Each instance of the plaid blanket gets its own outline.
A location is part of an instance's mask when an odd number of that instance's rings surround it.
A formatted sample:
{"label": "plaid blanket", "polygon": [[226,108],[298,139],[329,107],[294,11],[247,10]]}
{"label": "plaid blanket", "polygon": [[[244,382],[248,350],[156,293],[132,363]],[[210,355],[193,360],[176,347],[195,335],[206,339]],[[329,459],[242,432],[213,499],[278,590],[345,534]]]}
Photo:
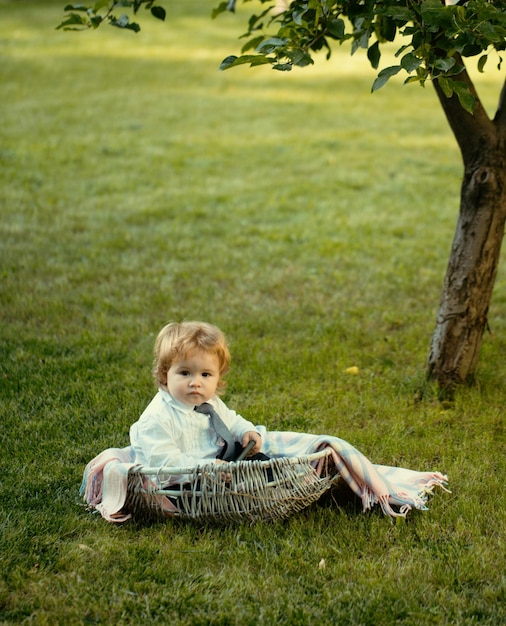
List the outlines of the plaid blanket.
{"label": "plaid blanket", "polygon": [[392,518],[400,516],[404,517],[412,508],[427,510],[426,502],[434,487],[438,486],[444,488],[448,481],[446,476],[438,472],[422,472],[401,468],[374,464],[365,456],[347,441],[333,436],[304,434],[291,432],[268,432],[264,430],[261,432],[264,442],[263,449],[267,455],[272,457],[285,456],[298,456],[314,452],[325,446],[331,446],[333,460],[340,475],[362,501],[364,512],[376,504],[380,505],[384,513]]}
{"label": "plaid blanket", "polygon": [[[257,427],[263,439],[262,451],[269,457],[295,457],[313,453],[327,446],[331,447],[333,460],[340,475],[362,501],[364,511],[371,509],[375,505],[379,505],[385,514],[391,518],[405,517],[412,508],[423,510],[427,509],[426,503],[435,486],[445,489],[449,479],[439,472],[423,472],[402,468],[374,464],[358,450],[346,441],[333,436],[286,432],[267,431],[264,427]],[[132,516],[123,510],[127,494],[128,473],[131,468],[136,466],[133,449],[129,446],[124,448],[109,448],[90,461],[85,468],[80,492],[89,507],[96,510],[109,522],[124,522]]]}

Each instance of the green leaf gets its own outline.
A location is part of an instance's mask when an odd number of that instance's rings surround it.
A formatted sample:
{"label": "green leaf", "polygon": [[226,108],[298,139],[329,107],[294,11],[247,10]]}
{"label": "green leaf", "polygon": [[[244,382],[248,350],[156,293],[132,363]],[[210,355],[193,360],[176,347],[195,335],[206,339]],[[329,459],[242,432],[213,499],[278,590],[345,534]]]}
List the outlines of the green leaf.
{"label": "green leaf", "polygon": [[407,44],[402,46],[396,51],[395,56],[397,59],[403,52],[411,47],[411,44]]}
{"label": "green leaf", "polygon": [[444,4],[439,0],[424,0],[421,4],[421,15],[426,25],[430,25],[441,26],[443,22],[449,18],[449,15]]}
{"label": "green leaf", "polygon": [[290,63],[285,63],[283,64],[275,64],[273,65],[273,69],[281,71],[291,71],[293,67],[294,66]]}
{"label": "green leaf", "polygon": [[140,27],[137,23],[131,22],[126,14],[122,14],[119,18],[112,18],[110,21],[110,25],[123,29],[131,30],[135,32],[140,32]]}
{"label": "green leaf", "polygon": [[484,67],[488,59],[488,55],[486,54],[484,55],[482,55],[479,60],[477,66],[480,73],[483,73],[484,71]]}
{"label": "green leaf", "polygon": [[371,34],[370,30],[365,30],[358,36],[354,40],[352,44],[352,55],[358,48],[367,49],[368,47],[369,41]]}
{"label": "green leaf", "polygon": [[213,9],[211,15],[212,19],[215,19],[218,15],[227,11],[228,2],[221,2],[217,7]]}
{"label": "green leaf", "polygon": [[294,64],[300,67],[305,67],[314,63],[310,55],[302,49],[297,49],[287,55],[291,59],[292,63],[290,65]]}
{"label": "green leaf", "polygon": [[378,15],[376,22],[376,26],[378,37],[381,41],[388,41],[392,42],[395,38],[397,30],[396,22],[389,16],[383,15]]}
{"label": "green leaf", "polygon": [[234,67],[245,64],[249,64],[253,67],[254,66],[272,63],[276,59],[270,58],[264,55],[244,55],[239,57],[232,55],[225,58],[221,63],[219,69],[224,70]]}
{"label": "green leaf", "polygon": [[425,77],[421,75],[417,75],[415,76],[409,76],[405,79],[404,84],[408,84],[416,82],[421,84],[424,87]]}
{"label": "green leaf", "polygon": [[483,22],[477,26],[477,29],[490,43],[502,41],[503,39],[497,30],[493,25],[488,22]]}
{"label": "green leaf", "polygon": [[269,53],[275,50],[280,47],[286,46],[286,39],[276,38],[278,37],[274,37],[268,39],[264,41],[256,48],[259,53]]}
{"label": "green leaf", "polygon": [[[247,61],[243,62],[249,62],[251,67],[267,64],[271,64],[275,61],[275,57],[268,57],[264,55],[250,55]],[[238,59],[240,60],[243,58],[241,57]]]}
{"label": "green leaf", "polygon": [[85,12],[90,8],[82,4],[78,4],[76,5],[67,5],[63,8],[65,12],[76,10],[74,11],[81,11]]}
{"label": "green leaf", "polygon": [[153,6],[151,9],[151,13],[154,17],[163,21],[165,20],[166,15],[166,11],[163,7],[159,6]]}
{"label": "green leaf", "polygon": [[418,58],[415,54],[411,52],[403,56],[400,63],[403,69],[410,73],[414,71],[422,64],[422,60]]}
{"label": "green leaf", "polygon": [[407,7],[402,7],[396,6],[396,2],[393,5],[388,7],[387,12],[388,16],[395,21],[400,22],[406,23],[412,19],[412,15],[411,10]]}
{"label": "green leaf", "polygon": [[449,58],[445,58],[437,59],[434,63],[434,67],[444,72],[448,72],[451,68],[453,68],[456,62],[454,58],[450,57]]}
{"label": "green leaf", "polygon": [[307,29],[307,24],[303,19],[306,14],[306,10],[294,10],[292,14],[292,18],[294,23],[299,26],[303,26]]}
{"label": "green leaf", "polygon": [[402,68],[400,65],[398,66],[392,66],[381,70],[374,82],[371,91],[373,92],[378,90],[386,84],[390,78],[398,73]]}
{"label": "green leaf", "polygon": [[72,12],[65,20],[56,27],[57,30],[61,29],[66,30],[76,30],[78,29],[73,27],[78,26],[84,27],[87,26],[87,19],[83,16],[78,15]]}
{"label": "green leaf", "polygon": [[103,19],[101,16],[97,15],[90,17],[90,23],[93,28],[96,29],[100,26],[103,20]]}
{"label": "green leaf", "polygon": [[453,95],[453,86],[454,81],[443,76],[438,76],[437,81],[441,89],[446,97],[449,98]]}
{"label": "green leaf", "polygon": [[379,47],[379,43],[377,40],[373,45],[368,48],[367,55],[372,67],[376,70],[378,68],[381,56],[381,53]]}
{"label": "green leaf", "polygon": [[462,81],[455,81],[454,79],[441,76],[436,79],[444,94],[448,98],[449,98],[456,94],[463,109],[472,114],[474,111],[476,104],[476,99],[470,91],[468,85]]}
{"label": "green leaf", "polygon": [[245,43],[241,50],[242,53],[246,52],[249,50],[255,50],[261,43],[264,39],[264,36],[261,35],[252,39]]}
{"label": "green leaf", "polygon": [[328,32],[331,37],[339,40],[344,38],[345,32],[345,23],[342,19],[338,18],[339,19],[333,20],[328,22],[327,27]]}
{"label": "green leaf", "polygon": [[476,99],[470,92],[467,84],[460,81],[452,81],[454,91],[457,95],[460,103],[463,109],[472,114],[474,111],[476,104]]}
{"label": "green leaf", "polygon": [[224,70],[234,66],[235,62],[237,61],[238,57],[234,55],[231,55],[227,57],[220,63],[219,70]]}

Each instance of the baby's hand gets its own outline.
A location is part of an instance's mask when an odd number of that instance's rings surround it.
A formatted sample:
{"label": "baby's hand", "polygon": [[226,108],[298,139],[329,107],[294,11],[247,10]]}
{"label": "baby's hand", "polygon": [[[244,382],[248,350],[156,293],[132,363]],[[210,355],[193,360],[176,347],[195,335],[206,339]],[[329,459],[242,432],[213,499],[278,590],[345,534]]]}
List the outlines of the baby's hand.
{"label": "baby's hand", "polygon": [[251,450],[248,456],[252,456],[260,452],[262,444],[262,439],[259,433],[255,431],[247,431],[243,436],[241,443],[244,449],[248,445],[250,441],[254,441],[255,443],[254,447]]}

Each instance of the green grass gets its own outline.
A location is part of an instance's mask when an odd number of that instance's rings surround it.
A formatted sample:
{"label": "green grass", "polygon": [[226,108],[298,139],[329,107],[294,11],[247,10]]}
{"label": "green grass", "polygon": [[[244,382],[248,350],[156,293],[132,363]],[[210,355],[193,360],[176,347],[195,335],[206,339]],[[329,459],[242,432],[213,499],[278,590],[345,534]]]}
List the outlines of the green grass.
{"label": "green grass", "polygon": [[[0,620],[6,624],[305,624],[314,623],[385,625],[496,624],[505,623],[505,403],[506,275],[500,270],[475,387],[460,390],[453,406],[440,406],[429,391],[420,403],[418,397],[458,207],[461,166],[459,153],[432,91],[393,84],[371,96],[374,74],[363,59],[337,49],[332,60],[285,76],[264,68],[217,72],[220,59],[239,50],[247,7],[210,21],[211,2],[169,3],[166,24],[147,20],[138,36],[112,29],[82,34],[55,32],[64,2],[0,1],[0,233],[1,258],[0,383],[2,475],[1,487]],[[84,464],[104,448],[128,444],[128,430],[154,393],[150,375],[152,343],[165,321],[184,318],[204,319],[220,325],[230,338],[234,361],[225,401],[246,417],[269,428],[335,434],[353,443],[375,462],[445,472],[450,476],[452,494],[436,493],[427,512],[414,512],[405,523],[392,524],[378,511],[364,515],[355,505],[317,506],[283,523],[225,528],[179,523],[113,526],[86,512],[77,495]],[[491,111],[499,92],[500,76],[480,77],[479,90]],[[343,371],[354,364],[361,369],[357,377]]]}

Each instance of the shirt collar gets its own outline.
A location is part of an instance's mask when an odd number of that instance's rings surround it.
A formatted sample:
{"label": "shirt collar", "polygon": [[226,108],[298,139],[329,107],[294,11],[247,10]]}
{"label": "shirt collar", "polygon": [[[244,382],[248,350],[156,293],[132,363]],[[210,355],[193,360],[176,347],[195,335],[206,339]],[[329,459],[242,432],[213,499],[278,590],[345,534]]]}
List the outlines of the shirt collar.
{"label": "shirt collar", "polygon": [[[160,392],[164,401],[178,410],[185,413],[190,413],[194,411],[194,407],[187,404],[179,401],[174,398],[168,391],[162,388],[159,388],[159,392]],[[212,397],[208,402],[215,408],[215,403]]]}

